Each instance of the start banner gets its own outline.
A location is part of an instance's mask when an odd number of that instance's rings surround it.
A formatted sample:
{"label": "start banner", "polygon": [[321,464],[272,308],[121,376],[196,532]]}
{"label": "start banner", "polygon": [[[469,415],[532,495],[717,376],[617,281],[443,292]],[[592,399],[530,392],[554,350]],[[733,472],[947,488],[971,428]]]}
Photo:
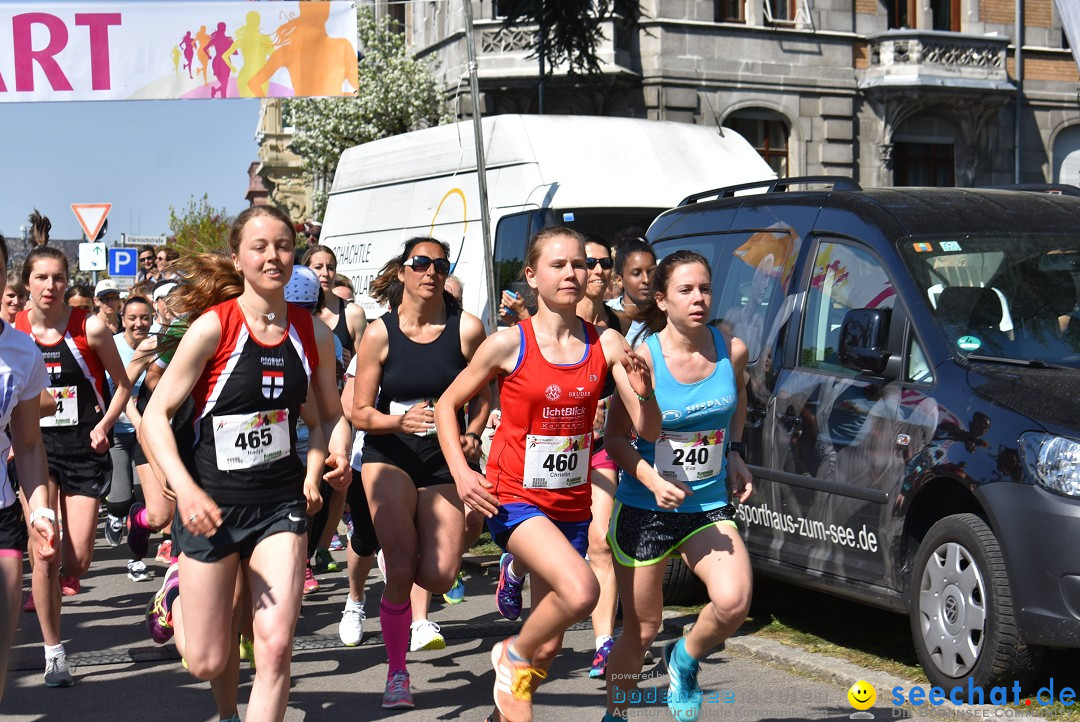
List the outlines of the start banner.
{"label": "start banner", "polygon": [[357,15],[354,2],[233,2],[142,2],[0,3],[0,102],[40,102],[45,101],[348,96],[358,88]]}

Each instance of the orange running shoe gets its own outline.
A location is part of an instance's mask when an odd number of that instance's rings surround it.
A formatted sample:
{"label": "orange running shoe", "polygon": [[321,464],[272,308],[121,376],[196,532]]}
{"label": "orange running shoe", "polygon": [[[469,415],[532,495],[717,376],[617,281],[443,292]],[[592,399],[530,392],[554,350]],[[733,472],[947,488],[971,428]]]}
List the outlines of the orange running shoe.
{"label": "orange running shoe", "polygon": [[518,662],[511,659],[508,654],[510,645],[515,637],[510,637],[496,644],[491,653],[492,664],[495,670],[494,698],[495,704],[503,718],[512,722],[532,722],[532,697],[535,690],[547,675],[545,671],[532,666],[529,662]]}

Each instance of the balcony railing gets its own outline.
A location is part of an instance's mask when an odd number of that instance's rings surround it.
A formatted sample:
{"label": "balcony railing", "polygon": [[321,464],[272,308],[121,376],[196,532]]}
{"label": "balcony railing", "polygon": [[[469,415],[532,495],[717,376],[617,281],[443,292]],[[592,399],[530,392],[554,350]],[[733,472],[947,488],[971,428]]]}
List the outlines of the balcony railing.
{"label": "balcony railing", "polygon": [[1008,39],[999,37],[966,35],[952,32],[895,30],[869,37],[869,66],[863,73],[859,85],[865,89],[889,87],[947,87],[992,90],[1012,90],[1006,66]]}
{"label": "balcony railing", "polygon": [[[481,67],[486,70],[497,69],[513,72],[519,70],[528,74],[535,73],[536,59],[527,59],[532,52],[530,46],[539,28],[534,24],[523,24],[506,28],[500,20],[488,21],[479,21],[475,23],[478,51],[481,61]],[[630,64],[630,55],[625,45],[627,39],[622,37],[622,32],[614,19],[607,19],[602,24],[604,37],[597,46],[597,53],[603,73],[616,73],[628,71]],[[554,68],[555,75],[565,75],[565,68]]]}

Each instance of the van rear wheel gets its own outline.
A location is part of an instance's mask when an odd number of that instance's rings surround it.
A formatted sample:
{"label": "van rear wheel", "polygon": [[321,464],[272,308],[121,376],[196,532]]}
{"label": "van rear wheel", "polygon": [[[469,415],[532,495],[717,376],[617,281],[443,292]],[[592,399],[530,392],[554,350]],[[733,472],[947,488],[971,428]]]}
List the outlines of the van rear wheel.
{"label": "van rear wheel", "polygon": [[912,577],[909,605],[912,633],[919,660],[931,684],[945,688],[966,684],[969,676],[978,687],[1016,680],[1025,686],[1032,683],[1041,666],[1042,648],[1027,647],[1020,637],[1003,556],[996,536],[983,520],[974,514],[966,513],[947,517],[935,523],[920,544]]}

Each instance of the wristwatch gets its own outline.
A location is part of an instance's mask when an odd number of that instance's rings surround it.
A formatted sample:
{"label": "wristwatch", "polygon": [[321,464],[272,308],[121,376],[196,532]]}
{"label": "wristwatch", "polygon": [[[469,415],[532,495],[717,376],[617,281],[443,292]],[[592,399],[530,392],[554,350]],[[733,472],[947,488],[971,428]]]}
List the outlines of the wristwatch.
{"label": "wristwatch", "polygon": [[729,454],[733,452],[737,453],[745,460],[746,456],[745,445],[743,442],[731,442],[727,444],[725,455]]}

